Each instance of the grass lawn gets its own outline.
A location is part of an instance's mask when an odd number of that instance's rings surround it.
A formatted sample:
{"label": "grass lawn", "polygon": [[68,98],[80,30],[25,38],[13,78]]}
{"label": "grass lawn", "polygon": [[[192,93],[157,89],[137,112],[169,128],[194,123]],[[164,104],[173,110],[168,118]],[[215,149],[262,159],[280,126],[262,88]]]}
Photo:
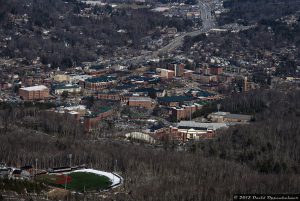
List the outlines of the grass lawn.
{"label": "grass lawn", "polygon": [[100,190],[108,188],[112,183],[108,177],[86,172],[75,172],[65,175],[42,175],[37,178],[37,180],[47,184],[51,186],[59,187],[60,188],[65,188],[65,182],[66,184],[67,189],[82,192],[85,190],[87,191],[94,190]]}

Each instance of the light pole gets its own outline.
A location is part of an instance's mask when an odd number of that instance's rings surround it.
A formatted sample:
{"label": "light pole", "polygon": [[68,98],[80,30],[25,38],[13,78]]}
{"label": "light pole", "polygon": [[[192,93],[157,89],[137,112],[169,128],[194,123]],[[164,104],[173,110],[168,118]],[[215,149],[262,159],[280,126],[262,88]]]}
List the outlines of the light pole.
{"label": "light pole", "polygon": [[67,188],[67,175],[64,175],[65,179],[65,191]]}
{"label": "light pole", "polygon": [[37,175],[37,168],[38,162],[38,158],[36,158],[35,161],[35,175]]}
{"label": "light pole", "polygon": [[70,154],[68,155],[69,161],[69,165],[71,169],[72,166],[72,154]]}

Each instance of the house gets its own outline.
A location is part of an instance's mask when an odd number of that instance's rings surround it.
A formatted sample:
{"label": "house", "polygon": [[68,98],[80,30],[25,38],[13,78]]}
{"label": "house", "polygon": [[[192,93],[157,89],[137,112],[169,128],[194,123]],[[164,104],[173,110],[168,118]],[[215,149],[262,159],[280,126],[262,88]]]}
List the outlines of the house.
{"label": "house", "polygon": [[42,85],[38,85],[40,86],[36,86],[21,88],[19,90],[19,94],[22,99],[27,101],[30,100],[40,100],[47,99],[49,96],[49,90],[46,86]]}

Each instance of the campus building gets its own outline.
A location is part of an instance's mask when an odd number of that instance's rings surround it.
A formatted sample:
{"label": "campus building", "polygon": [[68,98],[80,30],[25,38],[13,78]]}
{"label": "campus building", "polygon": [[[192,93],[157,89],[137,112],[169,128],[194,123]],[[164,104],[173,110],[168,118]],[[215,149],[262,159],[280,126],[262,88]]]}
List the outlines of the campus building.
{"label": "campus building", "polygon": [[85,89],[90,90],[96,91],[100,90],[113,86],[116,82],[116,78],[111,76],[103,76],[99,77],[91,78],[85,80],[83,84]]}
{"label": "campus building", "polygon": [[38,85],[40,86],[36,86],[21,88],[19,90],[19,94],[22,99],[27,101],[30,100],[40,100],[47,99],[49,96],[49,90],[46,86],[42,85]]}
{"label": "campus building", "polygon": [[142,107],[148,109],[153,109],[154,107],[154,103],[152,99],[148,97],[137,96],[133,96],[131,97],[130,97],[128,101],[128,105],[134,107]]}

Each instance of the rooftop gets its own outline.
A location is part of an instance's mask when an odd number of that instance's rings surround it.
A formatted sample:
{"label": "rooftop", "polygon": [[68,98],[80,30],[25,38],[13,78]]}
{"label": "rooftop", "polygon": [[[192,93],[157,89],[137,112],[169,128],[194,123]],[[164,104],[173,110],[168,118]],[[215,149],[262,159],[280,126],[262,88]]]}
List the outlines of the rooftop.
{"label": "rooftop", "polygon": [[89,78],[84,81],[93,83],[102,82],[111,82],[117,79],[115,78],[117,77],[107,76],[99,76],[101,77]]}
{"label": "rooftop", "polygon": [[107,68],[105,65],[101,64],[98,64],[97,65],[93,65],[89,68],[91,69],[96,70],[108,69]]}
{"label": "rooftop", "polygon": [[60,85],[54,86],[54,89],[70,89],[75,88],[79,88],[81,87],[77,85],[67,84],[65,85]]}
{"label": "rooftop", "polygon": [[46,86],[42,85],[37,85],[39,86],[35,86],[22,88],[20,89],[27,91],[37,91],[44,90],[48,90],[48,88]]}
{"label": "rooftop", "polygon": [[149,93],[164,92],[163,91],[162,89],[148,88],[140,88],[133,90],[133,92],[137,92],[137,93],[139,92],[142,93],[140,92]]}
{"label": "rooftop", "polygon": [[228,114],[224,117],[227,118],[234,119],[238,119],[243,120],[250,121],[252,117],[251,115],[236,114]]}
{"label": "rooftop", "polygon": [[158,98],[158,101],[161,102],[181,102],[188,101],[192,101],[194,98],[190,96],[170,96],[166,97]]}
{"label": "rooftop", "polygon": [[177,124],[177,126],[178,128],[183,129],[189,129],[191,128],[200,130],[198,129],[211,129],[216,130],[222,128],[226,128],[229,126],[225,123],[201,123],[193,121],[182,121]]}
{"label": "rooftop", "polygon": [[152,99],[148,97],[132,96],[134,97],[130,97],[129,100],[130,101],[152,101]]}

